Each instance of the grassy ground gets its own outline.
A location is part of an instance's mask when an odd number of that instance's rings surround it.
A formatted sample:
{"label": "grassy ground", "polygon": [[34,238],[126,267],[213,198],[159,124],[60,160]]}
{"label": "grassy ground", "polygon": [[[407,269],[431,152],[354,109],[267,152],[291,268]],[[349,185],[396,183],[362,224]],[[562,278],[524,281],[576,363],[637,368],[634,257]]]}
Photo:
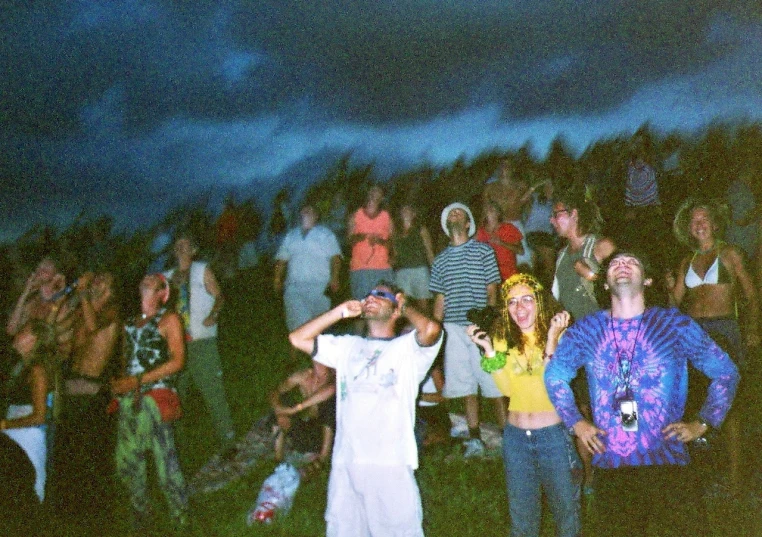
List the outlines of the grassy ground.
{"label": "grassy ground", "polygon": [[[238,433],[242,436],[267,409],[266,395],[292,368],[282,320],[281,305],[272,295],[268,279],[251,276],[228,287],[229,304],[222,322],[220,339],[225,367],[227,393]],[[509,520],[501,460],[495,458],[476,461],[446,460],[447,449],[424,455],[417,475],[423,499],[426,536],[431,537],[475,537],[506,536],[509,530]],[[325,527],[323,520],[327,474],[301,485],[291,514],[271,526],[247,527],[243,518],[255,499],[261,483],[274,467],[272,461],[263,461],[242,478],[220,491],[196,496],[192,501],[193,529],[186,533],[208,536],[266,536],[311,537],[324,535]],[[743,500],[730,500],[721,496],[708,499],[707,505],[715,534],[733,536],[762,536],[761,504],[751,500],[760,497],[759,456],[756,452],[760,435],[758,375],[746,375],[747,392],[738,402],[738,408],[746,418],[746,483]],[[187,476],[193,475],[217,450],[209,417],[197,395],[185,407],[184,437],[179,438],[181,461]],[[115,487],[113,516],[98,528],[97,535],[125,535],[125,500]],[[50,534],[66,536],[82,535],[81,529],[64,521],[53,520]],[[548,516],[543,525],[543,536],[553,535],[552,521]],[[166,528],[159,523],[152,535],[166,535]],[[155,493],[157,504],[162,505],[160,494]],[[585,523],[589,530],[591,521],[586,514]]]}

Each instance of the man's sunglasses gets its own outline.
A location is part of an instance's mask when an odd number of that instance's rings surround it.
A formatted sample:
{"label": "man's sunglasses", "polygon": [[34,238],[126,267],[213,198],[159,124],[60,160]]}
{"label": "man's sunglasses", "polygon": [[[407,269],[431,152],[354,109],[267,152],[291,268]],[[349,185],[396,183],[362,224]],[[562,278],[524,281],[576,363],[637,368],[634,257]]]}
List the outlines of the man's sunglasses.
{"label": "man's sunglasses", "polygon": [[398,303],[396,297],[393,293],[386,291],[378,289],[374,289],[369,292],[368,296],[373,296],[379,298],[385,299],[391,301],[396,307]]}

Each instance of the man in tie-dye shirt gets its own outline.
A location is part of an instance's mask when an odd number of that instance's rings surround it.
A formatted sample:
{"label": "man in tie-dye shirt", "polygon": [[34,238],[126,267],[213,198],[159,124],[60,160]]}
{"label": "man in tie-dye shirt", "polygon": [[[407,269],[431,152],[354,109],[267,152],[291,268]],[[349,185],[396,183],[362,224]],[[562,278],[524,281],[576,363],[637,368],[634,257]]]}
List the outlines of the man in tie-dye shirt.
{"label": "man in tie-dye shirt", "polygon": [[[645,257],[637,253],[617,252],[611,257],[607,267],[605,288],[611,293],[611,310],[603,310],[585,317],[568,329],[546,369],[545,380],[550,398],[561,417],[593,455],[593,464],[600,469],[597,474],[598,535],[648,535],[648,523],[657,524],[660,530],[671,529],[682,535],[699,535],[706,531],[706,519],[695,474],[688,469],[689,456],[686,444],[704,436],[709,429],[719,427],[732,404],[739,378],[736,367],[728,357],[692,319],[675,309],[646,308],[644,291],[652,282]],[[706,399],[697,416],[684,416],[688,387],[688,362],[711,379]],[[587,421],[578,410],[569,383],[583,366],[588,377],[594,424]]]}

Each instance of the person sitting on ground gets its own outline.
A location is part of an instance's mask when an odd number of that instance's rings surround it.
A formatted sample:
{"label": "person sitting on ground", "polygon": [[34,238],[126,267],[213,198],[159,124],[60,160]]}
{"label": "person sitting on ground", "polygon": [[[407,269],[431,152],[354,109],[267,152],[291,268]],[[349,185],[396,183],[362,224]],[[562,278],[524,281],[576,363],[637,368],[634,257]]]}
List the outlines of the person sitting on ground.
{"label": "person sitting on ground", "polygon": [[[297,464],[310,463],[304,470],[305,475],[321,468],[329,459],[333,442],[335,426],[335,398],[336,388],[331,369],[313,361],[312,367],[293,373],[272,392],[269,400],[276,418],[278,430],[275,441],[275,461],[283,461],[286,457],[287,445],[294,451],[305,455]],[[298,390],[298,402],[292,405],[284,403],[286,396]]]}

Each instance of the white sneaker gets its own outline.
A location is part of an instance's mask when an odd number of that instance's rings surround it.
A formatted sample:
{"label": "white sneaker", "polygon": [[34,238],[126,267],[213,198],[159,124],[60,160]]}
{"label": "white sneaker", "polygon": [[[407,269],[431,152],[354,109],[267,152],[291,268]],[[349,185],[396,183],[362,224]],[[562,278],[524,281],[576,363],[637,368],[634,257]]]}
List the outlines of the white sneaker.
{"label": "white sneaker", "polygon": [[485,456],[485,446],[482,440],[477,438],[471,438],[463,443],[464,448],[463,455],[463,459],[474,458],[479,458]]}

